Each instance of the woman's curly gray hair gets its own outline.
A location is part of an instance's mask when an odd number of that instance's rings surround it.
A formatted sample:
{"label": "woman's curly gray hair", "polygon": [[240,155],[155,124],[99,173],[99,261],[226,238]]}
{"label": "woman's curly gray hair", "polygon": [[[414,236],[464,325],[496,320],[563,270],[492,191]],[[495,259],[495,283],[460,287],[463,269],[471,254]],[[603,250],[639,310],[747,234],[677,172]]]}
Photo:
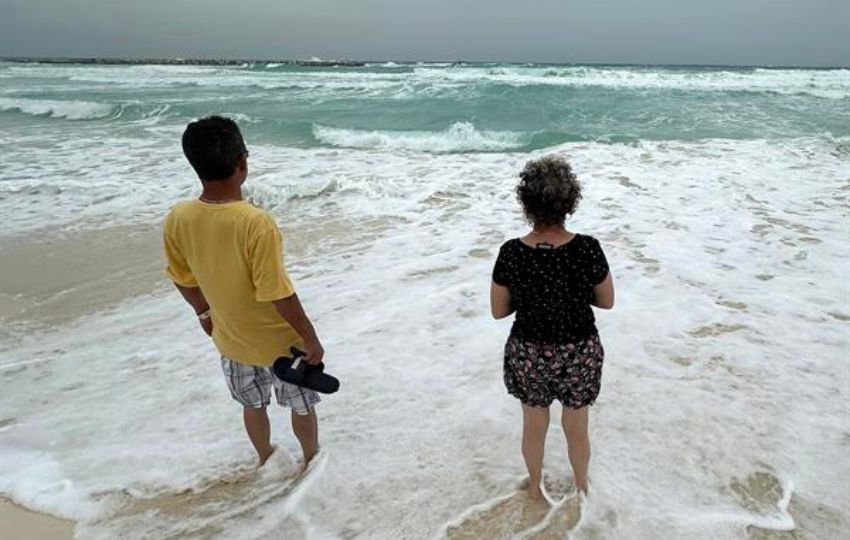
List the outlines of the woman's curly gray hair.
{"label": "woman's curly gray hair", "polygon": [[523,209],[526,219],[534,225],[562,225],[568,215],[573,215],[581,198],[581,186],[570,164],[562,157],[551,155],[527,162],[520,176],[520,180],[516,188],[517,197]]}

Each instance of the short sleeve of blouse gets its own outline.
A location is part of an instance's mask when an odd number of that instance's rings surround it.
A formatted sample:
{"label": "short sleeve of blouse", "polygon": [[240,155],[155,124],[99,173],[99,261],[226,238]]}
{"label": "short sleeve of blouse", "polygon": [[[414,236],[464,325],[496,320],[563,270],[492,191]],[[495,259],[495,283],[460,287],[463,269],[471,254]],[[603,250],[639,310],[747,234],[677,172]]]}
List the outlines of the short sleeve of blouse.
{"label": "short sleeve of blouse", "polygon": [[594,286],[600,284],[607,276],[609,272],[609,266],[605,255],[600,244],[597,239],[590,237],[586,249],[586,256],[587,272],[590,282]]}
{"label": "short sleeve of blouse", "polygon": [[511,254],[509,249],[507,249],[507,244],[504,244],[500,249],[499,254],[495,263],[492,275],[493,282],[500,286],[507,287],[511,286],[513,275],[513,263],[511,259]]}

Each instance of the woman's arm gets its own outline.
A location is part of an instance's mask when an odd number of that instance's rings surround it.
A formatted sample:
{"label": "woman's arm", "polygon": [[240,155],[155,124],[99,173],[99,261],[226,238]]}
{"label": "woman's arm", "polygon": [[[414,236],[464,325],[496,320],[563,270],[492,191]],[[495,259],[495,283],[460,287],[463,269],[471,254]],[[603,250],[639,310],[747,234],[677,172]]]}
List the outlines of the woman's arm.
{"label": "woman's arm", "polygon": [[603,309],[611,309],[614,304],[614,299],[615,295],[612,276],[609,272],[603,281],[593,288],[594,298],[592,304],[597,307]]}
{"label": "woman's arm", "polygon": [[497,284],[494,281],[491,285],[491,293],[490,297],[491,301],[491,313],[495,319],[502,319],[512,314],[514,310],[511,304],[511,296],[508,288]]}

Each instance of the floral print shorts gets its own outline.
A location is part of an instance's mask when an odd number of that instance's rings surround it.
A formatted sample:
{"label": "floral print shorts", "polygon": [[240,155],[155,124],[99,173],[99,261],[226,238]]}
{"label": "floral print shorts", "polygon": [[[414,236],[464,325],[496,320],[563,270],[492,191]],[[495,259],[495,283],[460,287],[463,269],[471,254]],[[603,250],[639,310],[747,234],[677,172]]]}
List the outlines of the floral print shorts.
{"label": "floral print shorts", "polygon": [[549,407],[556,398],[565,408],[578,409],[594,403],[600,391],[604,351],[598,335],[594,335],[574,343],[552,344],[530,342],[514,337],[510,337],[505,347],[504,366],[504,381],[508,392],[519,399],[524,405],[538,407]]}

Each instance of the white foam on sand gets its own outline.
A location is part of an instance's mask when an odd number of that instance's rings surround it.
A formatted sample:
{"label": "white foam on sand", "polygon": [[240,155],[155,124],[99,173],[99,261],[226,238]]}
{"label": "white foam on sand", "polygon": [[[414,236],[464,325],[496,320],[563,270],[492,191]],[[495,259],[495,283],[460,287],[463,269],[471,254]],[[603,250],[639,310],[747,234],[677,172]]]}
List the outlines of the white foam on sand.
{"label": "white foam on sand", "polygon": [[[300,295],[326,344],[328,370],[342,380],[342,390],[320,406],[322,444],[330,451],[323,469],[298,495],[297,512],[285,513],[288,492],[251,480],[225,503],[213,497],[180,505],[179,519],[164,520],[154,511],[123,517],[128,506],[188,489],[207,494],[253,461],[237,407],[228,395],[214,350],[176,293],[132,299],[119,308],[7,344],[0,349],[0,492],[28,506],[83,520],[86,537],[113,538],[116,528],[129,538],[149,532],[200,531],[223,538],[233,531],[219,517],[236,503],[240,538],[260,538],[277,525],[289,524],[295,538],[428,538],[471,507],[513,492],[523,466],[519,451],[520,407],[501,387],[501,349],[510,324],[489,319],[487,302],[491,266],[501,242],[524,231],[512,190],[526,154],[444,155],[258,147],[252,154],[252,193],[308,187],[308,196],[266,201],[281,223],[295,231],[334,217],[346,223],[344,247],[320,237],[288,260]],[[847,215],[850,174],[849,158],[828,138],[775,141],[646,142],[633,145],[570,144],[551,150],[571,158],[585,187],[585,199],[571,227],[598,237],[607,251],[619,290],[616,310],[598,315],[607,356],[601,398],[592,412],[594,498],[583,513],[575,538],[740,538],[749,524],[786,529],[789,521],[783,504],[767,500],[744,479],[761,472],[826,509],[850,508],[846,487],[850,374],[842,365],[849,347]],[[77,191],[73,183],[30,209],[43,223],[72,224],[159,219],[171,200],[194,193],[194,182],[176,149],[138,143],[122,147],[99,162],[99,182]],[[546,463],[548,474],[566,476],[568,468],[561,434],[552,426]],[[274,438],[290,454],[298,454],[285,415],[274,413]],[[389,224],[377,237],[364,224],[375,218]],[[12,215],[11,224],[25,230],[37,218]],[[27,200],[7,191],[1,204]],[[151,165],[164,181],[151,184]]]}

